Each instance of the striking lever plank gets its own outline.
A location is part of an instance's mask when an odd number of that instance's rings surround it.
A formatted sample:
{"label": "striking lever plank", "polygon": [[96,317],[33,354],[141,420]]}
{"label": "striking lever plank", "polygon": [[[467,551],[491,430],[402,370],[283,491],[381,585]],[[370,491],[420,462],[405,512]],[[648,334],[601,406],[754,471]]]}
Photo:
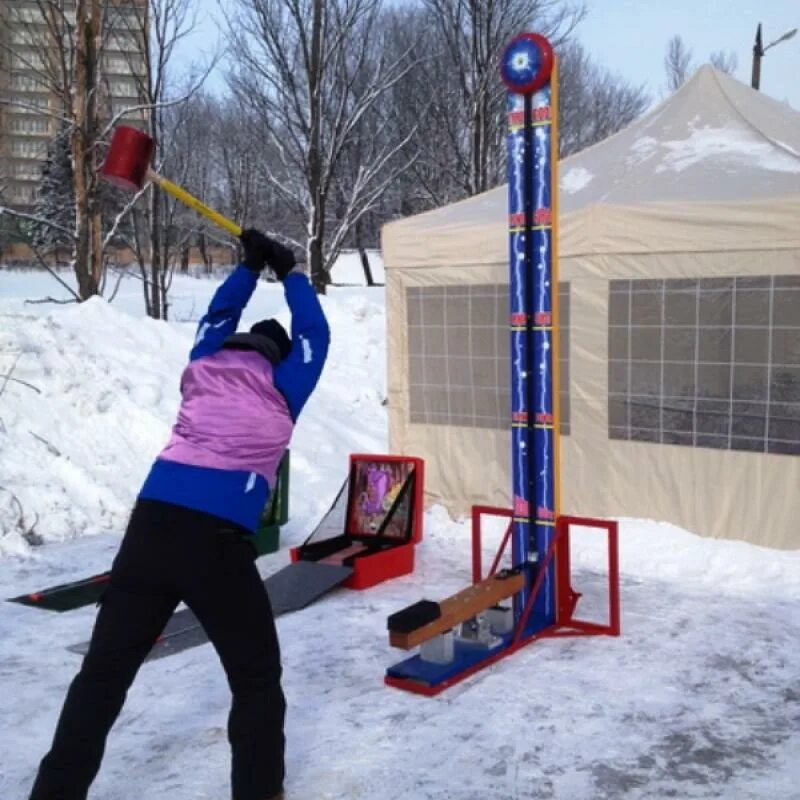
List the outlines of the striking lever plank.
{"label": "striking lever plank", "polygon": [[448,630],[520,591],[524,587],[525,579],[523,572],[504,576],[496,575],[475,584],[440,602],[441,617],[407,633],[389,632],[389,642],[391,646],[408,650]]}

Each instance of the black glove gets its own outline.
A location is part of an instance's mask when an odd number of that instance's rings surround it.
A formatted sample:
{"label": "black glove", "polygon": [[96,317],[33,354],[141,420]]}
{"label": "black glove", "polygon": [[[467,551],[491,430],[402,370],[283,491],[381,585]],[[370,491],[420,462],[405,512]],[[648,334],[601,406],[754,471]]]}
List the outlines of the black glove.
{"label": "black glove", "polygon": [[260,273],[264,268],[272,252],[272,244],[271,240],[258,230],[250,228],[243,231],[240,237],[243,249],[243,257],[242,262],[247,268],[256,273]]}
{"label": "black glove", "polygon": [[244,251],[243,264],[253,272],[260,273],[267,264],[279,279],[283,280],[295,265],[296,261],[292,251],[255,229],[245,229],[240,237]]}
{"label": "black glove", "polygon": [[267,258],[267,264],[272,270],[278,279],[283,281],[290,272],[296,266],[296,260],[293,251],[285,246],[274,240],[269,240],[273,250]]}

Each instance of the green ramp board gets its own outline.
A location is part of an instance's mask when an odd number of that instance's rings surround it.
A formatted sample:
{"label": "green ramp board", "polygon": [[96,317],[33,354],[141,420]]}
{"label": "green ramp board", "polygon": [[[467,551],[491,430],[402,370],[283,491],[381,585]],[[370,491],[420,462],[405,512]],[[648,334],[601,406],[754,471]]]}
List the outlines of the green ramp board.
{"label": "green ramp board", "polygon": [[[264,584],[269,596],[275,617],[306,607],[343,582],[353,574],[353,568],[327,564],[300,561],[287,566],[265,579]],[[155,660],[208,642],[208,636],[191,609],[185,608],[174,613],[145,660]],[[89,643],[83,642],[67,647],[70,651],[83,655],[87,652]]]}
{"label": "green ramp board", "polygon": [[279,549],[279,541],[280,527],[288,522],[289,514],[290,462],[290,451],[286,450],[277,470],[275,487],[269,497],[254,535],[253,542],[259,556],[275,552]]}
{"label": "green ramp board", "polygon": [[40,591],[9,598],[9,602],[14,602],[50,611],[63,612],[94,603],[98,601],[107,587],[110,576],[110,572],[103,572],[80,580],[54,586]]}

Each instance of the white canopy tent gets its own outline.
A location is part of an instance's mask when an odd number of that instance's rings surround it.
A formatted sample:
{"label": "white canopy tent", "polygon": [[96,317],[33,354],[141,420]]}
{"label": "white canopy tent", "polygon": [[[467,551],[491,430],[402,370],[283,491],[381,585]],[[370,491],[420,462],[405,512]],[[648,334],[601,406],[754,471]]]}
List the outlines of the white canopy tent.
{"label": "white canopy tent", "polygon": [[[563,161],[560,166],[559,274],[562,311],[562,513],[653,518],[673,522],[705,535],[735,537],[773,546],[800,546],[800,113],[706,66],[672,97],[616,135]],[[475,504],[509,505],[510,463],[507,291],[508,249],[506,186],[384,227],[383,247],[387,284],[390,434],[392,450],[425,457],[428,499],[445,504],[456,515]]]}

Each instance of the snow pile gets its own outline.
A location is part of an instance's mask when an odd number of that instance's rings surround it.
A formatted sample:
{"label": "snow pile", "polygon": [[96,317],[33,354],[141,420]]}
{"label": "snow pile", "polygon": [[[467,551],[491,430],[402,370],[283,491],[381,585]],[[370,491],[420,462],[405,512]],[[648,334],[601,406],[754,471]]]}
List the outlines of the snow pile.
{"label": "snow pile", "polygon": [[687,139],[661,142],[661,146],[668,151],[655,172],[670,170],[680,172],[708,158],[719,158],[733,167],[755,165],[762,169],[779,172],[800,173],[800,158],[795,154],[782,151],[761,136],[751,131],[736,127],[714,128],[707,126],[699,129],[693,129]]}
{"label": "snow pile", "polygon": [[[620,567],[622,575],[642,581],[680,585],[693,592],[704,592],[711,596],[765,596],[778,595],[800,601],[800,550],[782,551],[754,545],[743,541],[710,539],[688,532],[670,523],[622,518],[620,522]],[[601,573],[607,570],[607,538],[604,531],[575,526],[570,535],[576,543],[573,566]]]}
{"label": "snow pile", "polygon": [[[366,278],[359,251],[343,251],[337,259],[331,271],[331,279],[334,284],[362,286],[366,285]],[[366,250],[373,281],[376,285],[385,283],[385,276],[384,265],[381,250]]]}
{"label": "snow pile", "polygon": [[[56,283],[40,284],[42,276],[11,272],[2,279],[9,290],[0,303],[0,376],[0,424],[0,459],[4,465],[0,494],[0,553],[27,553],[32,543],[60,541],[89,533],[123,530],[132,503],[152,461],[166,441],[179,404],[179,381],[193,340],[195,323],[159,323],[142,315],[138,282],[128,278],[113,306],[98,297],[78,306],[22,305],[22,297],[53,293]],[[347,455],[355,446],[368,451],[386,448],[372,430],[385,430],[383,400],[385,377],[383,293],[334,288],[324,300],[334,333],[330,357],[319,388],[306,409],[297,430],[293,470],[305,496],[313,498],[320,470],[330,470],[339,481],[346,472]],[[189,319],[198,319],[219,282],[183,278],[176,282],[173,299]],[[280,285],[261,282],[239,328],[271,315],[290,323]],[[310,501],[312,514],[330,500],[324,493],[319,501]],[[360,416],[366,425],[342,436]],[[137,315],[117,310],[117,304],[132,310],[139,306]],[[344,425],[331,424],[336,417],[349,420]]]}
{"label": "snow pile", "polygon": [[0,520],[0,551],[20,549],[19,537],[36,521],[33,531],[47,542],[103,530],[120,530],[151,459],[165,440],[178,403],[177,383],[190,338],[168,326],[117,312],[99,297],[79,306],[64,307],[44,316],[0,316],[1,371],[10,377],[0,400],[0,416],[4,430],[0,440],[5,489],[17,497],[25,518],[16,520],[7,506]]}
{"label": "snow pile", "polygon": [[574,167],[562,176],[560,183],[560,187],[562,191],[568,194],[573,194],[579,192],[591,182],[594,176],[591,172],[582,167]]}

